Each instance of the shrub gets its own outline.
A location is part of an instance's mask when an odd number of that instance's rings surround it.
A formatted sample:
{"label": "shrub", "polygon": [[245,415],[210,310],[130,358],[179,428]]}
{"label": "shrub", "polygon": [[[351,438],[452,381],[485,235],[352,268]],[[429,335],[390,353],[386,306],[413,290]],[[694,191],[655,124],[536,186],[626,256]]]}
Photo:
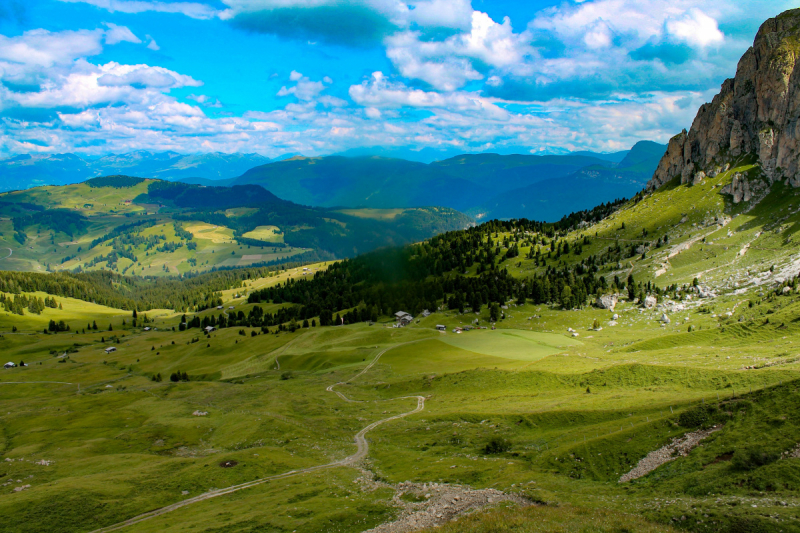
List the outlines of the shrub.
{"label": "shrub", "polygon": [[772,463],[776,461],[780,458],[780,454],[771,450],[760,448],[750,448],[737,450],[732,459],[732,468],[743,471],[752,470]]}
{"label": "shrub", "polygon": [[507,452],[511,450],[511,442],[507,439],[500,437],[494,437],[483,447],[483,453],[487,455],[495,454],[499,454]]}
{"label": "shrub", "polygon": [[287,371],[281,374],[281,380],[288,380],[293,378],[293,374],[292,373]]}
{"label": "shrub", "polygon": [[680,414],[678,420],[679,425],[686,428],[701,428],[709,427],[718,411],[715,406],[707,405],[701,405],[689,409]]}

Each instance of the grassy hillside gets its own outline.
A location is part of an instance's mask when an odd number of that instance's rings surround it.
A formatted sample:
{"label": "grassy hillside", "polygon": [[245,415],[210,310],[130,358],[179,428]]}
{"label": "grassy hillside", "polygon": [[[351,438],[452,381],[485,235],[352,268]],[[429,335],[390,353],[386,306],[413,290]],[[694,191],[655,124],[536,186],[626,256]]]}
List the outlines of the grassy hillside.
{"label": "grassy hillside", "polygon": [[126,275],[162,276],[204,272],[214,269],[276,264],[289,261],[348,256],[380,247],[420,240],[437,233],[467,226],[470,219],[452,210],[437,208],[402,209],[376,219],[365,219],[357,214],[309,208],[283,201],[259,187],[210,188],[125,177],[109,177],[61,187],[42,187],[0,195],[0,266],[7,270],[34,271],[83,271],[106,270]]}

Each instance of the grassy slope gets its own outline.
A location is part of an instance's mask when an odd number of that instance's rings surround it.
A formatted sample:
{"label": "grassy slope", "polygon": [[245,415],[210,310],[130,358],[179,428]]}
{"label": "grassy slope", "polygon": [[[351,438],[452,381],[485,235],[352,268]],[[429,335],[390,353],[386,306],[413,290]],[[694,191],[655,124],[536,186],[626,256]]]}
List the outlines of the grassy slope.
{"label": "grassy slope", "polygon": [[[216,268],[244,267],[264,263],[289,260],[313,248],[291,246],[294,240],[309,230],[301,220],[284,228],[272,225],[258,226],[242,234],[244,238],[263,242],[240,245],[235,241],[233,228],[239,218],[252,215],[257,210],[252,208],[234,208],[222,212],[231,224],[217,226],[197,220],[180,220],[180,227],[193,234],[194,251],[187,248],[187,243],[174,230],[175,216],[183,210],[157,204],[136,204],[131,201],[146,193],[153,180],[147,180],[129,188],[93,187],[86,184],[39,188],[0,194],[0,234],[0,268],[21,271],[72,270],[78,267],[88,270],[105,269],[128,275],[163,276],[207,271]],[[423,234],[427,235],[436,228],[450,229],[454,218],[465,218],[457,212],[429,209],[353,210],[337,214],[347,220],[371,219],[395,225],[369,229],[376,234],[369,237],[385,244],[394,244],[396,240]],[[35,222],[24,229],[26,239],[23,245],[16,240],[12,217],[26,213],[18,206],[22,203],[34,204],[53,209],[66,209],[86,217],[87,227],[85,231],[72,235],[59,226],[47,227]],[[144,237],[163,236],[157,247],[148,248],[144,243],[131,248],[137,260],[122,257],[114,264],[95,260],[114,251],[110,239],[92,247],[92,241],[112,232],[119,225],[156,220],[156,226],[131,230],[128,234]],[[350,228],[347,221],[328,219],[334,229],[329,238],[350,238],[365,228]],[[322,236],[308,245],[324,250],[333,245]],[[163,249],[163,244],[184,245],[174,250]],[[388,229],[395,230],[392,237],[380,234]],[[289,246],[284,246],[284,237],[288,233]]]}
{"label": "grassy slope", "polygon": [[[225,329],[206,338],[197,331],[171,332],[177,316],[156,317],[157,332],[134,331],[113,320],[119,351],[107,356],[99,339],[110,334],[9,335],[0,340],[9,357],[43,363],[0,373],[1,450],[12,462],[0,462],[0,485],[10,492],[0,503],[3,514],[36,530],[86,531],[158,507],[207,490],[346,456],[354,450],[352,435],[371,422],[410,409],[410,399],[350,404],[325,391],[326,386],[351,377],[384,348],[399,344],[362,378],[338,389],[352,398],[377,401],[418,394],[428,396],[425,412],[381,426],[370,434],[369,469],[385,481],[440,481],[513,491],[556,506],[524,510],[503,509],[462,520],[445,531],[669,531],[671,524],[690,531],[797,531],[800,459],[784,459],[760,466],[730,460],[752,449],[784,453],[800,442],[797,384],[800,296],[759,297],[760,286],[735,295],[737,274],[766,272],[773,263],[778,274],[791,259],[799,196],[778,186],[753,210],[727,206],[717,190],[732,177],[728,173],[696,187],[671,186],[570,237],[598,234],[571,263],[621,240],[636,240],[647,227],[650,241],[669,231],[671,244],[632,261],[636,280],[687,284],[696,276],[724,293],[716,299],[672,313],[669,326],[659,325],[660,311],[643,311],[629,301],[620,303],[614,324],[610,312],[592,308],[566,312],[546,306],[511,306],[498,330],[452,334],[452,328],[490,319],[485,308],[479,314],[437,313],[404,329],[361,325],[254,336]],[[395,515],[390,490],[360,491],[355,469],[339,468],[268,484],[197,504],[132,527],[129,531],[252,531],[363,531]],[[615,482],[646,454],[690,430],[675,424],[680,413],[702,403],[720,406],[717,416],[726,426],[691,453],[628,485]],[[198,379],[183,384],[153,383],[148,376],[183,370]],[[511,452],[485,456],[480,449],[496,435],[511,440]],[[34,328],[28,317],[0,315],[0,330]],[[248,309],[239,290],[225,292],[226,306]],[[687,250],[671,257],[667,271],[656,277],[671,250],[705,235]],[[509,267],[519,276],[535,271],[532,261],[521,259]],[[303,273],[297,270],[253,283],[247,291]],[[80,343],[66,364],[49,354]],[[602,274],[626,276],[631,266],[607,265]],[[216,465],[232,458],[241,463],[225,470]],[[712,221],[737,214],[724,229]],[[63,314],[79,311],[79,306],[65,301]],[[32,488],[12,495],[11,489],[26,482]],[[206,418],[190,416],[196,408],[210,413]],[[37,384],[33,381],[59,381],[76,385]],[[446,324],[449,333],[435,332],[435,324]],[[604,329],[589,330],[596,318]],[[54,461],[49,467],[35,464],[42,459]],[[736,255],[750,241],[748,253]],[[28,385],[1,384],[28,380]]]}

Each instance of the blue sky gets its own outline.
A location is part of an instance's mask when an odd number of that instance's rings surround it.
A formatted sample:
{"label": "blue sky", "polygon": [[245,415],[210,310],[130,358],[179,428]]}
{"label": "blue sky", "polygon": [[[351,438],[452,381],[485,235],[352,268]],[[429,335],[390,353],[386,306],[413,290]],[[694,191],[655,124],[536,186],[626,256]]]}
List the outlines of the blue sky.
{"label": "blue sky", "polygon": [[622,150],[644,138],[664,142],[681,129],[689,127],[699,105],[711,99],[724,79],[733,76],[739,56],[749,47],[762,20],[799,5],[798,0],[589,0],[583,1],[439,0],[0,0],[0,155],[74,152],[91,156],[139,150],[257,152],[272,158],[287,153],[322,155],[364,146],[451,151],[495,151]]}

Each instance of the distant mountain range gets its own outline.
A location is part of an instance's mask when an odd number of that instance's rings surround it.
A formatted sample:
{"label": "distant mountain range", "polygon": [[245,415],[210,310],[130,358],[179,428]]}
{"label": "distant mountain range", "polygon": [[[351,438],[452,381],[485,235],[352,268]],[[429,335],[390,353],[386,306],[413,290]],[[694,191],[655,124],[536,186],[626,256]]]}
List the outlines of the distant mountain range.
{"label": "distant mountain range", "polygon": [[22,155],[0,161],[0,191],[19,190],[42,185],[64,185],[82,182],[93,177],[122,174],[169,180],[193,177],[200,177],[217,180],[236,177],[256,166],[268,163],[270,159],[257,154],[233,154],[213,153],[185,155],[174,152],[164,152],[136,151],[127,154],[106,156],[98,159],[83,158],[75,154],[33,155]]}
{"label": "distant mountain range", "polygon": [[[173,152],[158,153],[143,151],[91,160],[71,154],[22,156],[0,161],[0,191],[22,189],[44,184],[59,185],[81,182],[91,177],[120,174],[210,186],[260,185],[283,200],[314,207],[393,208],[440,206],[459,210],[479,220],[490,218],[525,218],[554,221],[569,213],[634,194],[643,188],[651,177],[666,149],[665,145],[642,140],[630,150],[609,154],[583,152],[553,155],[494,154],[463,154],[428,163],[375,154],[408,155],[406,149],[386,150],[371,148],[352,150],[343,155],[320,157],[297,156],[272,160],[256,154],[206,154],[184,155]],[[421,150],[427,157],[441,152]]]}
{"label": "distant mountain range", "polygon": [[[280,197],[300,204],[323,207],[341,206],[378,208],[430,206],[434,205],[453,208],[479,219],[494,218],[525,218],[553,221],[567,214],[619,198],[631,196],[642,189],[651,177],[666,149],[665,145],[643,140],[629,151],[616,154],[523,155],[467,154],[428,164],[398,159],[373,156],[357,157],[332,156],[312,158],[298,157],[253,168],[237,178],[224,181],[226,185],[258,184]],[[188,179],[184,181],[208,185],[209,181]]]}

